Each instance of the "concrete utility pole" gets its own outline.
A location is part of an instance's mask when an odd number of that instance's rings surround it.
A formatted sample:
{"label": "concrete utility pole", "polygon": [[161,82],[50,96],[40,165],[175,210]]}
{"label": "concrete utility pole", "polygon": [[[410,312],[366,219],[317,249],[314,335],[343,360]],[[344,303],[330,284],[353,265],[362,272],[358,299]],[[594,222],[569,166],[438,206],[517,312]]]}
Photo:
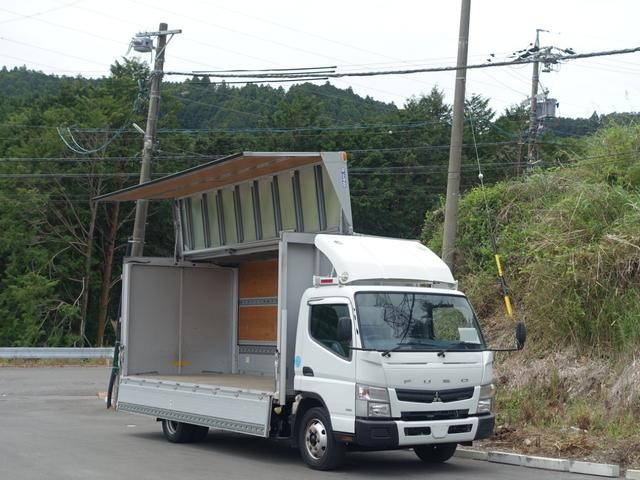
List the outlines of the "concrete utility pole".
{"label": "concrete utility pole", "polygon": [[[539,61],[535,60],[533,63],[531,96],[530,103],[530,121],[529,128],[528,151],[527,159],[529,168],[536,162],[536,143],[535,143],[537,132],[537,99],[539,80]],[[536,29],[536,36],[534,56],[537,58],[540,46],[539,37],[540,32],[545,30]]]}
{"label": "concrete utility pole", "polygon": [[461,171],[461,163],[463,135],[466,79],[468,50],[468,43],[470,16],[470,0],[462,0],[457,61],[456,79],[453,112],[448,173],[443,239],[442,258],[449,267],[453,269],[456,240],[459,194]]}
{"label": "concrete utility pole", "polygon": [[[150,96],[146,128],[144,134],[140,176],[140,183],[144,183],[150,180],[151,172],[151,163],[156,134],[156,130],[159,113],[160,97],[160,90],[162,79],[166,44],[167,46],[167,35],[181,32],[178,30],[169,32],[167,23],[160,23],[158,32],[147,32],[136,35],[138,37],[149,38],[156,35],[158,39],[153,69],[151,76]],[[144,244],[148,203],[147,199],[138,199],[136,205],[135,219],[132,238],[131,256],[142,256]]]}

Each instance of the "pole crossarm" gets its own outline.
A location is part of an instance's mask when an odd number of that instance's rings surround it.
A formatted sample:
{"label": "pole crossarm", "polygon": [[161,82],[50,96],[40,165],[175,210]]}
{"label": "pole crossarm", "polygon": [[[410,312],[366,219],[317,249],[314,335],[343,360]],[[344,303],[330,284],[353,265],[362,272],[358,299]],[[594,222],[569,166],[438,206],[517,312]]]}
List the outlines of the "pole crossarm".
{"label": "pole crossarm", "polygon": [[176,29],[174,30],[164,30],[148,32],[140,32],[135,35],[135,37],[140,37],[161,36],[178,34],[182,33],[182,29]]}

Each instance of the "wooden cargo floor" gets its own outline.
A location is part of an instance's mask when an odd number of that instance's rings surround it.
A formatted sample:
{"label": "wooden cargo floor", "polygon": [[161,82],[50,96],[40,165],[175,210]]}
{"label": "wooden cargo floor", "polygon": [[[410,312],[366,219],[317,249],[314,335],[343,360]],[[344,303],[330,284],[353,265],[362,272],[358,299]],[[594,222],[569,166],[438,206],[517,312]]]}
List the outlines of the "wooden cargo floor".
{"label": "wooden cargo floor", "polygon": [[[164,375],[148,374],[139,375],[139,376],[158,380],[181,383],[187,383],[213,385],[242,389],[247,389],[265,392],[275,392],[275,377],[271,376],[248,375],[240,374],[226,374],[208,373],[206,374]],[[133,378],[138,375],[132,375]]]}

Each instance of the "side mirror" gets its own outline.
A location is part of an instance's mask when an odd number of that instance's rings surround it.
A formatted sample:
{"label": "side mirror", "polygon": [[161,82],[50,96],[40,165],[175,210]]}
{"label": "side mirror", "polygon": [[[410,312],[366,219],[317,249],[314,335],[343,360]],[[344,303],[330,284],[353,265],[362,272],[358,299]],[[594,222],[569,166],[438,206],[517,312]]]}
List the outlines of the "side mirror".
{"label": "side mirror", "polygon": [[522,350],[525,344],[527,336],[527,330],[525,324],[522,322],[517,322],[515,329],[516,343],[518,350]]}
{"label": "side mirror", "polygon": [[351,317],[340,317],[338,321],[337,328],[337,333],[338,341],[342,342],[351,341],[352,337],[352,332]]}

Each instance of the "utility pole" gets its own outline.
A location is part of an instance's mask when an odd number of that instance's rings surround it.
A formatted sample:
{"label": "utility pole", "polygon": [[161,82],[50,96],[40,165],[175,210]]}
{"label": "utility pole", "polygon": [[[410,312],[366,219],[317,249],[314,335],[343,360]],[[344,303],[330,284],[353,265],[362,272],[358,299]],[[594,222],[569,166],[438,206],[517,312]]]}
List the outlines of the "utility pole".
{"label": "utility pole", "polygon": [[469,26],[470,20],[470,6],[471,0],[461,0],[461,11],[458,48],[456,77],[451,135],[448,174],[443,237],[442,258],[449,267],[453,269],[456,240],[459,196],[461,172],[461,163],[463,136],[466,80],[468,49]]}
{"label": "utility pole", "polygon": [[536,147],[537,123],[537,99],[539,80],[539,61],[537,60],[539,52],[540,45],[539,36],[540,32],[545,30],[540,29],[536,29],[536,38],[534,48],[534,55],[536,59],[533,63],[531,95],[530,102],[530,110],[528,148],[528,153],[527,158],[529,169],[536,162]]}
{"label": "utility pole", "polygon": [[[132,41],[133,48],[141,52],[152,51],[151,37],[158,37],[153,69],[151,73],[151,80],[149,104],[146,127],[144,135],[139,184],[149,182],[151,174],[151,163],[156,134],[157,123],[159,115],[160,94],[166,46],[168,42],[167,35],[173,35],[182,31],[176,30],[169,31],[167,23],[160,23],[158,32],[140,32]],[[137,199],[133,234],[131,240],[131,256],[142,256],[144,244],[148,203],[146,199]]]}

